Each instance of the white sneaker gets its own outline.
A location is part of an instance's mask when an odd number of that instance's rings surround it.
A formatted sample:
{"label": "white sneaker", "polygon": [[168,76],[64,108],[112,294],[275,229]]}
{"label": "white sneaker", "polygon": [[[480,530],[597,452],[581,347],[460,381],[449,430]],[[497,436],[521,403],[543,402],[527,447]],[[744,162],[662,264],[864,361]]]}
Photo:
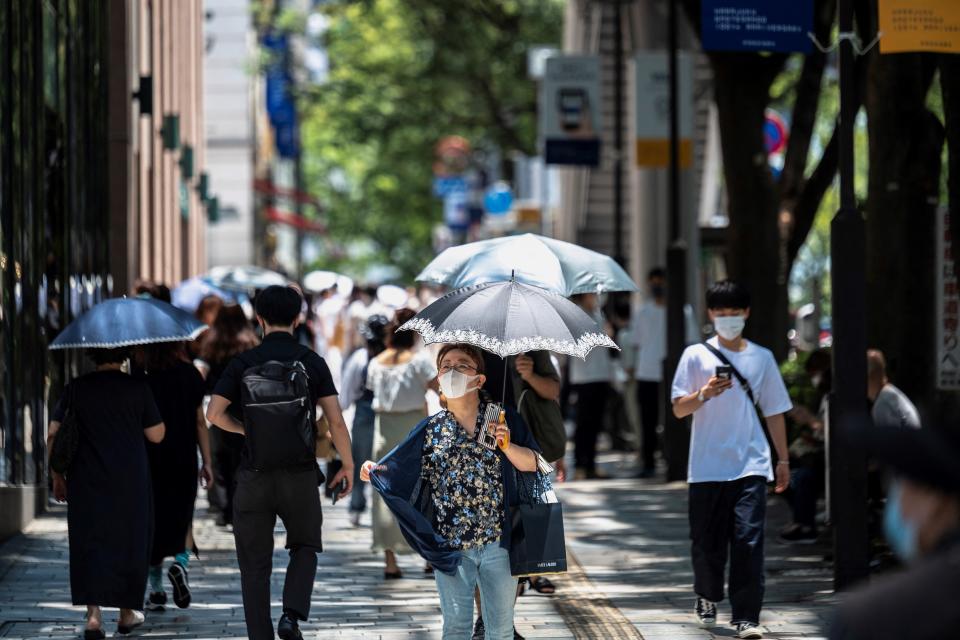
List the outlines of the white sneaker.
{"label": "white sneaker", "polygon": [[713,625],[716,621],[716,604],[704,598],[698,596],[695,605],[695,612],[700,624],[703,625]]}
{"label": "white sneaker", "polygon": [[743,639],[761,639],[763,636],[762,630],[758,624],[750,622],[741,622],[737,624],[737,637]]}

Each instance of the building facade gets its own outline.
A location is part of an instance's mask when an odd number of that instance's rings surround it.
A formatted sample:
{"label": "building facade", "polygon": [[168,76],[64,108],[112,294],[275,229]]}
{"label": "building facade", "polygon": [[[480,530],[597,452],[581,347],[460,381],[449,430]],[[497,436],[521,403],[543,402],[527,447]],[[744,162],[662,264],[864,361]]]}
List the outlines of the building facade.
{"label": "building facade", "polygon": [[202,0],[116,0],[108,3],[79,0],[39,0],[0,3],[0,216],[0,514],[0,540],[19,530],[47,503],[46,440],[48,416],[65,383],[86,367],[79,352],[50,352],[47,347],[65,325],[104,298],[127,293],[138,277],[173,283],[200,270],[205,263],[204,235],[205,219],[199,175],[203,163],[202,124]]}
{"label": "building facade", "polygon": [[254,243],[253,171],[254,137],[252,105],[252,65],[256,48],[250,8],[247,2],[232,0],[207,0],[205,4],[206,16],[206,39],[204,93],[206,165],[211,190],[218,199],[218,219],[211,222],[211,232],[207,237],[207,266],[255,264]]}

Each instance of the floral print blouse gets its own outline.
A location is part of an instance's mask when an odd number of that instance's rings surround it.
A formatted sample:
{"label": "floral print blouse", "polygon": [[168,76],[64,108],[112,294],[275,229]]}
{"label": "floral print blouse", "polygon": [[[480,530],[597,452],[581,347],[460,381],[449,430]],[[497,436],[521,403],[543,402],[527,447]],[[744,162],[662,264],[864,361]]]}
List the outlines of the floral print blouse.
{"label": "floral print blouse", "polygon": [[[423,454],[422,477],[429,485],[435,512],[436,529],[452,548],[460,550],[481,547],[501,539],[504,495],[500,454],[483,446],[474,440],[458,422],[451,412],[444,410],[432,417],[426,428]],[[485,407],[481,405],[477,418],[477,429],[481,429]]]}

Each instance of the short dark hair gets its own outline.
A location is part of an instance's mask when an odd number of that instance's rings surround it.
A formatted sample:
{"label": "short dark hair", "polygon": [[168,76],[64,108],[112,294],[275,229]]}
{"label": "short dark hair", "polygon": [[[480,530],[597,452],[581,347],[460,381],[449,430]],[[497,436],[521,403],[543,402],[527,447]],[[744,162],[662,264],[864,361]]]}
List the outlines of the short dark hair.
{"label": "short dark hair", "polygon": [[661,267],[654,267],[648,272],[647,277],[647,281],[657,278],[666,279],[666,271]]}
{"label": "short dark hair", "polygon": [[385,328],[386,345],[395,349],[412,349],[415,344],[417,332],[407,330],[398,332],[400,327],[415,316],[415,312],[407,308],[401,308],[396,311],[393,321]]}
{"label": "short dark hair", "polygon": [[86,349],[85,353],[93,362],[97,366],[108,364],[122,363],[131,357],[131,349],[128,347],[120,347],[118,348],[98,348]]}
{"label": "short dark hair", "polygon": [[301,294],[293,287],[281,285],[273,285],[264,289],[257,294],[254,303],[256,314],[262,318],[268,325],[278,327],[292,326],[301,312],[303,301]]}
{"label": "short dark hair", "polygon": [[456,350],[460,351],[464,353],[473,360],[476,366],[476,370],[478,374],[483,374],[485,362],[483,355],[479,348],[466,343],[449,343],[443,345],[438,354],[436,363],[438,370],[444,357],[450,352]]}
{"label": "short dark hair", "polygon": [[163,342],[143,346],[140,353],[140,364],[149,374],[168,370],[181,362],[187,362],[187,354],[184,342]]}
{"label": "short dark hair", "polygon": [[731,280],[724,280],[713,283],[707,290],[706,295],[706,303],[708,309],[722,309],[726,308],[737,309],[746,309],[750,307],[750,295],[746,289],[738,283]]}

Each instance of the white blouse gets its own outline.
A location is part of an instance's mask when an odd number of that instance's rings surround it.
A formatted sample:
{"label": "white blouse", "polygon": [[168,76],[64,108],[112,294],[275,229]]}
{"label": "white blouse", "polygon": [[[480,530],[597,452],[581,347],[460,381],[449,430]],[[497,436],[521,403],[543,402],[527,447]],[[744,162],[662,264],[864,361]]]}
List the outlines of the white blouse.
{"label": "white blouse", "polygon": [[373,409],[379,412],[404,412],[424,408],[426,403],[425,394],[428,384],[438,373],[431,356],[424,352],[419,352],[408,362],[395,365],[386,365],[374,359],[368,364],[367,387],[374,392]]}

